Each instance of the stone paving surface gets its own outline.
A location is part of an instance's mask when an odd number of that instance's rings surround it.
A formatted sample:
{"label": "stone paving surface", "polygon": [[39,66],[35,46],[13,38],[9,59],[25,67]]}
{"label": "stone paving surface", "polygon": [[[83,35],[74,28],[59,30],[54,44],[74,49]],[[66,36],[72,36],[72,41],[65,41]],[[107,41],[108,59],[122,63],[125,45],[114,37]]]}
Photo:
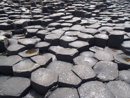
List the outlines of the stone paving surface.
{"label": "stone paving surface", "polygon": [[0,0],[0,98],[130,98],[130,0],[62,0]]}

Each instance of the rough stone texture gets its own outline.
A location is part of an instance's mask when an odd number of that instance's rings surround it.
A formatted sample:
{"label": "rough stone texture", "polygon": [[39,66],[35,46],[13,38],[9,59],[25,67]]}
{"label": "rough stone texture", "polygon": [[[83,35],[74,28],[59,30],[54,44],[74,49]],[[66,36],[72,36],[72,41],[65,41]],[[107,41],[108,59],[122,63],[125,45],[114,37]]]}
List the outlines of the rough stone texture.
{"label": "rough stone texture", "polygon": [[108,83],[107,84],[107,85],[110,90],[116,98],[129,98],[130,94],[129,91],[130,93],[130,85],[122,81],[112,81]]}
{"label": "rough stone texture", "polygon": [[92,67],[98,62],[95,58],[91,57],[83,56],[77,56],[77,57],[73,59],[74,64],[80,65],[84,65]]}
{"label": "rough stone texture", "polygon": [[130,71],[128,70],[121,70],[123,71],[119,71],[119,79],[126,82],[130,84]]}
{"label": "rough stone texture", "polygon": [[71,71],[64,71],[64,72],[59,74],[59,79],[58,83],[59,81],[59,86],[64,87],[79,87],[77,86],[81,83],[81,79],[77,76]]}
{"label": "rough stone texture", "polygon": [[111,81],[117,78],[118,76],[118,65],[116,63],[108,61],[102,61],[98,62],[94,67],[94,70],[97,75],[97,79],[98,78],[103,81]]}
{"label": "rough stone texture", "polygon": [[96,51],[95,56],[96,59],[104,61],[112,61],[113,60],[113,56],[107,52],[105,51]]}
{"label": "rough stone texture", "polygon": [[31,77],[31,81],[33,89],[37,91],[39,93],[45,95],[49,89],[55,85],[56,85],[58,77],[58,75],[53,71],[48,69],[42,68],[41,68],[37,70],[32,73]]}
{"label": "rough stone texture", "polygon": [[90,81],[92,82],[88,82],[83,84],[78,88],[78,93],[79,91],[80,98],[115,98],[106,85],[101,82],[97,81]]}
{"label": "rough stone texture", "polygon": [[3,83],[1,90],[0,97],[3,98],[19,98],[23,96],[28,93],[28,92],[30,88],[30,80],[26,78],[14,77],[13,77],[9,79]]}
{"label": "rough stone texture", "polygon": [[54,91],[50,94],[52,95],[50,95],[45,98],[79,98],[77,90],[74,88],[70,88],[64,87],[62,88],[58,88]]}
{"label": "rough stone texture", "polygon": [[31,77],[31,72],[38,68],[39,67],[41,66],[39,65],[34,63],[29,59],[25,59],[23,60],[22,60],[18,63],[13,66],[13,72],[14,76],[25,77]]}
{"label": "rough stone texture", "polygon": [[47,67],[48,64],[52,61],[52,57],[46,54],[42,54],[44,55],[40,55],[32,57],[31,59],[38,64],[43,67]]}
{"label": "rough stone texture", "polygon": [[51,46],[49,49],[49,51],[55,54],[58,60],[70,62],[72,62],[73,58],[77,56],[78,52],[77,49],[73,48],[64,48],[60,46]]}
{"label": "rough stone texture", "polygon": [[4,56],[0,56],[0,72],[6,74],[12,74],[13,72],[13,65],[20,61],[21,60],[23,59],[19,56],[15,55],[13,56],[8,56],[10,57]]}
{"label": "rough stone texture", "polygon": [[94,78],[95,78],[96,75],[94,71],[90,66],[82,65],[75,65],[74,67],[73,65],[72,71],[77,75],[84,81],[85,79],[85,81],[90,79],[90,80]]}

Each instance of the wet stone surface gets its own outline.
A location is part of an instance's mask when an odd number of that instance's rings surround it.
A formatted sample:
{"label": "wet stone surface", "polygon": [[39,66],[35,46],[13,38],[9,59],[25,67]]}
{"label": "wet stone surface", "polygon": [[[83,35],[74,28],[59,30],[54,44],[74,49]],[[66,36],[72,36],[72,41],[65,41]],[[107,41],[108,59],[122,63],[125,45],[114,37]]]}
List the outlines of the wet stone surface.
{"label": "wet stone surface", "polygon": [[130,98],[130,44],[130,1],[128,0],[43,0],[9,0],[0,0],[0,98]]}

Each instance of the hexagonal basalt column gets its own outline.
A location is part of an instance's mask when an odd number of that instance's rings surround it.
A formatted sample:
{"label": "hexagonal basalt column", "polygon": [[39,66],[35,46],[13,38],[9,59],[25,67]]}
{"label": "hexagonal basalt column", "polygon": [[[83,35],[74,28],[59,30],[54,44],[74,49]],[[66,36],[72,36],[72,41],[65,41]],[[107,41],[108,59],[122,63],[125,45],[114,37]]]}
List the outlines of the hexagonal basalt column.
{"label": "hexagonal basalt column", "polygon": [[37,91],[39,93],[45,95],[49,89],[50,89],[55,85],[57,84],[58,76],[54,71],[48,69],[42,68],[41,68],[37,70],[32,73],[31,77],[31,81],[33,89]]}

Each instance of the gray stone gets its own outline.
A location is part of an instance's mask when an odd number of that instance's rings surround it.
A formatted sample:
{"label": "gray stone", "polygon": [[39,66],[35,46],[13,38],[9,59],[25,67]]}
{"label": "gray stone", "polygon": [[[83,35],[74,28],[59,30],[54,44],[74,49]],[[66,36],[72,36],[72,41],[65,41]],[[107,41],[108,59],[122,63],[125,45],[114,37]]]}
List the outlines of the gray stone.
{"label": "gray stone", "polygon": [[126,82],[130,84],[130,71],[128,70],[121,70],[123,71],[119,71],[119,79]]}
{"label": "gray stone", "polygon": [[13,74],[13,65],[20,61],[21,60],[23,59],[19,56],[15,55],[13,56],[8,56],[10,57],[4,56],[0,56],[0,72],[6,74]]}
{"label": "gray stone", "polygon": [[98,78],[102,81],[110,81],[115,80],[118,76],[118,65],[116,63],[108,61],[102,61],[98,62],[94,67],[94,70],[97,75],[97,79]]}
{"label": "gray stone", "polygon": [[80,65],[84,65],[92,67],[99,61],[97,60],[96,59],[92,57],[82,56],[77,56],[77,57],[73,59],[74,64]]}
{"label": "gray stone", "polygon": [[24,59],[22,60],[18,63],[13,66],[13,74],[14,76],[25,77],[30,78],[31,76],[31,72],[32,72],[38,68],[39,67],[41,66],[39,65],[34,63],[29,59]]}
{"label": "gray stone", "polygon": [[107,84],[108,87],[115,97],[116,98],[129,98],[130,94],[129,91],[130,93],[130,85],[122,81],[112,81],[108,83]]}
{"label": "gray stone", "polygon": [[39,55],[32,57],[31,58],[31,59],[42,67],[47,67],[49,63],[53,62],[52,61],[52,57],[46,54],[42,54],[44,55]]}
{"label": "gray stone", "polygon": [[48,69],[42,68],[41,68],[37,70],[32,73],[31,77],[31,81],[33,89],[37,91],[39,93],[45,95],[49,89],[50,89],[54,86],[56,85],[58,79],[58,75],[53,71]]}
{"label": "gray stone", "polygon": [[78,88],[78,93],[79,91],[80,98],[115,98],[106,85],[101,82],[97,81],[89,81],[91,82],[87,82],[83,84]]}
{"label": "gray stone", "polygon": [[75,88],[71,88],[63,87],[62,88],[58,88],[55,90],[48,96],[45,98],[79,98],[77,90]]}
{"label": "gray stone", "polygon": [[20,98],[26,95],[28,92],[30,88],[30,80],[26,78],[14,77],[13,77],[9,79],[3,83],[0,95],[1,98]]}
{"label": "gray stone", "polygon": [[96,51],[95,56],[96,59],[103,61],[112,61],[113,59],[113,55],[109,54],[108,52],[99,50],[100,51]]}
{"label": "gray stone", "polygon": [[96,75],[94,71],[91,67],[92,66],[80,65],[75,65],[74,67],[73,65],[72,71],[77,75],[84,81],[94,79]]}

